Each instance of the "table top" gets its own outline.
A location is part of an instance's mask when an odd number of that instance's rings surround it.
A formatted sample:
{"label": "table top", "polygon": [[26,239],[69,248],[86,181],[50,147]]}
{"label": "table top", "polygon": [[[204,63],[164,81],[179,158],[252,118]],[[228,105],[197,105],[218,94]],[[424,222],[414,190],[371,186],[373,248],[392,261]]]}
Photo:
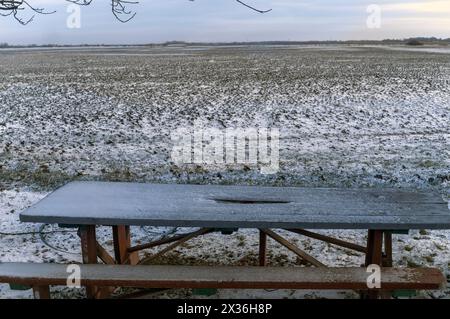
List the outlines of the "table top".
{"label": "table top", "polygon": [[26,222],[70,224],[75,225],[137,225],[224,228],[295,228],[318,229],[379,229],[383,230],[416,229],[450,229],[450,215],[449,204],[437,193],[395,189],[354,189],[245,186],[122,183],[114,182],[72,182],[60,188],[20,214],[21,221]]}

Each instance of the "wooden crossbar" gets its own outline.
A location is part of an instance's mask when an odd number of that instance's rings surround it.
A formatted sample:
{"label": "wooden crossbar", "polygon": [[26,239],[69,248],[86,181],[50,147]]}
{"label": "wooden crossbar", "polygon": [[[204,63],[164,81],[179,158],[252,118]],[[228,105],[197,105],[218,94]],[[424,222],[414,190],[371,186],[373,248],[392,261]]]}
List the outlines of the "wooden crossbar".
{"label": "wooden crossbar", "polygon": [[297,247],[276,233],[268,229],[261,229],[263,230],[260,230],[273,239],[293,252],[300,257],[313,265],[317,267],[326,267],[326,265],[325,265],[313,257]]}
{"label": "wooden crossbar", "polygon": [[177,247],[191,239],[211,232],[215,230],[214,229],[204,228],[202,228],[183,237],[179,240],[175,242],[156,253],[155,254],[143,259],[138,263],[141,264],[145,264],[161,256],[171,250],[172,250]]}
{"label": "wooden crossbar", "polygon": [[305,230],[301,229],[286,229],[291,232],[292,232],[308,237],[315,239],[333,244],[339,246],[353,250],[363,253],[367,253],[367,248],[363,246],[348,242],[339,239],[324,235]]}

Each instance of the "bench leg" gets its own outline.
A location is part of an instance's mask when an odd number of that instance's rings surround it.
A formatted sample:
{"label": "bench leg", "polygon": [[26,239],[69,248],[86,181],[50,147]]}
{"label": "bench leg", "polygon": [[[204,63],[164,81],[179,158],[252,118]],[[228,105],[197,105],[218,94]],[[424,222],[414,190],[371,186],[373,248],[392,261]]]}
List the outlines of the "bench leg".
{"label": "bench leg", "polygon": [[33,291],[33,295],[35,299],[50,299],[50,291],[49,286],[34,286],[32,287]]}
{"label": "bench leg", "polygon": [[[79,233],[81,241],[82,255],[82,259],[84,264],[97,264],[97,250],[96,231],[94,225],[88,225],[86,226],[80,226]],[[96,287],[88,286],[86,288],[87,298],[91,299],[95,298],[98,290]]]}
{"label": "bench leg", "polygon": [[259,233],[259,265],[262,266],[266,266],[267,264],[267,236],[264,232],[260,230]]}
{"label": "bench leg", "polygon": [[117,264],[127,264],[136,265],[139,261],[139,256],[137,251],[131,253],[127,250],[131,247],[131,241],[130,226],[113,226],[113,236],[115,257]]}

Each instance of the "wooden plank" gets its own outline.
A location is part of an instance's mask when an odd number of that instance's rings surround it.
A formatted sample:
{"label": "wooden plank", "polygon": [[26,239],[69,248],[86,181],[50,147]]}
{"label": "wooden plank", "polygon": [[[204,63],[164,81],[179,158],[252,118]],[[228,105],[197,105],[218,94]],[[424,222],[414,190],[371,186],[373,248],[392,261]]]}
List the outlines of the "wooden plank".
{"label": "wooden plank", "polygon": [[[367,289],[367,280],[368,274],[365,268],[336,268],[280,267],[202,266],[152,266],[110,265],[90,264],[92,265],[81,265],[81,285],[134,287],[151,288],[237,288],[260,289],[353,289],[358,290]],[[0,263],[0,282],[37,285],[65,285],[67,280],[66,265],[54,264]],[[405,268],[401,269],[387,268],[381,268],[381,289],[385,290],[406,289],[440,289],[446,285],[446,280],[441,271],[433,268]]]}
{"label": "wooden plank", "polygon": [[171,185],[128,183],[87,182],[76,182],[67,184],[21,214],[21,220],[27,222],[112,225],[140,225],[221,228],[286,228],[321,229],[450,229],[450,211],[447,204],[439,194],[429,192],[407,191],[395,189],[352,189],[234,186],[202,185]]}
{"label": "wooden plank", "polygon": [[279,235],[272,231],[267,229],[263,229],[262,231],[270,237],[278,242],[296,254],[300,257],[313,265],[317,267],[326,267],[326,265],[325,265],[316,259],[297,247]]}

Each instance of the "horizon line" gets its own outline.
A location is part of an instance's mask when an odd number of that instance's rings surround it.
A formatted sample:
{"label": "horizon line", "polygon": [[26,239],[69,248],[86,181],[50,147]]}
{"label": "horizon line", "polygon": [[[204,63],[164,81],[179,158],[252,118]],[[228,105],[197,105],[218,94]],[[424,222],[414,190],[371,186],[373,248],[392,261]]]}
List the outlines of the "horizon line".
{"label": "horizon line", "polygon": [[161,42],[135,43],[80,43],[76,44],[60,43],[34,44],[36,43],[24,44],[13,44],[6,42],[0,42],[0,48],[15,47],[65,47],[88,46],[152,46],[177,45],[175,44],[184,45],[232,45],[255,44],[283,44],[287,45],[292,44],[312,44],[347,43],[373,43],[394,42],[401,43],[406,41],[417,40],[425,42],[438,42],[450,44],[450,38],[427,37],[417,36],[419,37],[414,37],[391,39],[390,38],[379,40],[362,39],[354,40],[274,40],[252,41],[192,41],[172,40]]}

